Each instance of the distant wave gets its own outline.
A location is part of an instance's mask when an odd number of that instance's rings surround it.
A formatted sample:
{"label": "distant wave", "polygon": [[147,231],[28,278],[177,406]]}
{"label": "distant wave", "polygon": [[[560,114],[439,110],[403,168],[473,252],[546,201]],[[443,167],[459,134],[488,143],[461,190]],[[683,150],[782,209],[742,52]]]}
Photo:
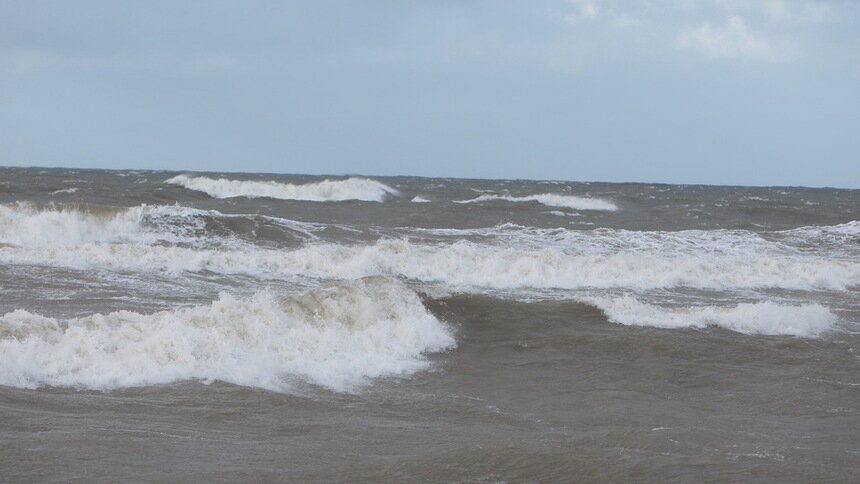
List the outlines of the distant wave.
{"label": "distant wave", "polygon": [[66,194],[72,194],[77,192],[79,188],[74,188],[60,189],[59,189],[50,193],[51,195]]}
{"label": "distant wave", "polygon": [[455,203],[478,203],[486,201],[501,200],[515,202],[524,202],[535,201],[550,207],[557,207],[568,208],[576,210],[589,210],[612,211],[618,210],[617,205],[610,201],[594,198],[587,198],[569,195],[565,195],[546,193],[534,195],[518,197],[511,196],[491,195],[486,194],[470,200],[455,201]]}
{"label": "distant wave", "polygon": [[374,278],[330,284],[298,296],[277,297],[261,293],[245,300],[224,294],[210,305],[146,314],[125,311],[61,320],[17,310],[0,317],[0,384],[23,388],[35,388],[46,385],[106,389],[151,385],[193,379],[217,381],[286,392],[297,378],[338,391],[347,391],[371,378],[411,374],[428,366],[422,355],[452,348],[456,344],[449,328],[427,311],[416,294],[395,279]]}
{"label": "distant wave", "polygon": [[632,297],[596,298],[588,300],[604,312],[610,321],[621,324],[670,328],[716,326],[742,333],[753,334],[786,335],[809,337],[818,336],[832,328],[838,318],[825,307],[817,304],[789,305],[769,301],[753,303],[744,303],[731,307],[708,306],[695,308],[668,308],[644,303]]}
{"label": "distant wave", "polygon": [[269,181],[246,181],[210,178],[206,177],[191,177],[187,175],[178,175],[164,182],[181,186],[189,189],[203,192],[215,198],[226,198],[239,197],[258,198],[263,197],[280,199],[313,201],[322,202],[355,200],[381,202],[387,197],[400,194],[397,190],[378,181],[362,178],[350,178],[343,180],[324,180],[320,182],[304,184],[292,184]]}

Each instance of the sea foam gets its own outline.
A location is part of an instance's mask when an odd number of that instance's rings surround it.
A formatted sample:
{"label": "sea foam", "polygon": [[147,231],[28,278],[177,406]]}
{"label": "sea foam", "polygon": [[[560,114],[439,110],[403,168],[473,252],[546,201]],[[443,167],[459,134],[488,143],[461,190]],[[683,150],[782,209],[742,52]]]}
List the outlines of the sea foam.
{"label": "sea foam", "polygon": [[52,246],[74,246],[88,243],[137,239],[142,234],[141,221],[149,209],[143,206],[133,210],[82,206],[37,206],[32,204],[20,203],[12,206],[0,205],[0,242],[14,245],[35,247]]}
{"label": "sea foam", "polygon": [[518,197],[486,194],[470,200],[455,201],[455,203],[478,203],[486,201],[499,200],[514,202],[527,202],[534,201],[552,207],[559,207],[577,210],[589,210],[612,211],[618,210],[617,205],[611,201],[595,198],[587,198],[569,195],[565,195],[549,193],[540,194]]}
{"label": "sea foam", "polygon": [[106,207],[87,205],[38,205],[26,203],[18,203],[13,205],[0,205],[0,243],[15,246],[36,248],[81,246],[91,244],[141,244],[145,245],[163,243],[208,246],[217,241],[224,243],[224,236],[215,236],[207,230],[207,219],[229,219],[236,218],[259,219],[303,235],[307,238],[314,238],[311,232],[323,229],[321,225],[258,215],[226,214],[213,210],[202,210],[176,205],[142,205],[128,208]]}
{"label": "sea foam", "polygon": [[360,178],[349,178],[342,180],[327,180],[305,184],[293,184],[270,181],[246,181],[179,175],[164,181],[167,183],[182,186],[188,189],[204,192],[213,197],[218,198],[246,197],[251,198],[265,197],[269,198],[323,202],[355,200],[381,202],[390,196],[395,196],[400,193],[395,189],[375,180]]}
{"label": "sea foam", "polygon": [[23,388],[50,386],[108,389],[159,384],[187,380],[221,381],[278,391],[288,391],[297,379],[339,391],[348,391],[372,378],[407,375],[428,367],[424,355],[456,346],[450,329],[427,311],[416,294],[396,280],[377,278],[331,283],[298,296],[279,297],[261,293],[245,299],[224,294],[210,305],[146,314],[125,311],[61,320],[18,310],[0,316],[0,384]]}
{"label": "sea foam", "polygon": [[418,244],[399,239],[380,241],[367,245],[313,244],[290,250],[256,248],[220,249],[196,249],[172,246],[129,244],[89,244],[76,247],[0,247],[0,263],[47,265],[79,269],[98,268],[120,270],[183,272],[209,271],[218,273],[280,278],[304,277],[330,279],[350,279],[376,275],[402,277],[417,281],[441,283],[460,289],[488,288],[503,289],[531,288],[556,289],[623,288],[639,290],[680,287],[719,289],[744,288],[826,289],[842,290],[860,285],[860,263],[808,257],[766,257],[695,254],[658,255],[625,252],[613,254],[569,254],[557,249],[524,249],[497,247],[465,242],[437,246]]}
{"label": "sea foam", "polygon": [[627,325],[650,326],[664,328],[699,327],[715,326],[746,334],[788,335],[804,337],[815,337],[831,329],[838,319],[828,308],[818,304],[791,305],[768,301],[752,303],[742,303],[732,307],[709,306],[699,307],[670,308],[644,303],[631,296],[615,298],[595,298],[587,300],[601,309],[612,322]]}
{"label": "sea foam", "polygon": [[374,275],[403,277],[417,281],[448,284],[460,289],[483,288],[506,289],[528,288],[549,289],[627,288],[637,290],[678,287],[718,289],[744,288],[827,289],[843,290],[860,286],[860,262],[837,245],[829,252],[811,256],[803,247],[823,232],[851,230],[851,225],[817,228],[812,232],[770,233],[771,241],[749,231],[709,231],[645,232],[604,229],[589,230],[533,229],[507,225],[489,229],[465,230],[413,230],[415,236],[429,240],[385,239],[359,245],[318,242],[313,234],[324,227],[271,217],[265,219],[302,235],[307,244],[291,249],[275,249],[236,239],[229,232],[215,237],[207,228],[208,221],[222,217],[261,217],[254,215],[230,215],[178,206],[143,206],[121,209],[90,207],[42,207],[22,204],[0,207],[0,263],[151,272],[210,272],[293,279],[299,277],[331,279],[352,279]]}

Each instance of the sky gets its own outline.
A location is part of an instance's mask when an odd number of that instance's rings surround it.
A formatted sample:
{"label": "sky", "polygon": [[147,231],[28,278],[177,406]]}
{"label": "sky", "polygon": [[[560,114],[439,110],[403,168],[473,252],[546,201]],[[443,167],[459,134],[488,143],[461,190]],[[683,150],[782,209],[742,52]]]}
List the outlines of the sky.
{"label": "sky", "polygon": [[49,166],[329,174],[401,175],[594,181],[860,187],[860,2],[852,0],[566,0],[184,1],[82,1],[0,0],[0,166]]}

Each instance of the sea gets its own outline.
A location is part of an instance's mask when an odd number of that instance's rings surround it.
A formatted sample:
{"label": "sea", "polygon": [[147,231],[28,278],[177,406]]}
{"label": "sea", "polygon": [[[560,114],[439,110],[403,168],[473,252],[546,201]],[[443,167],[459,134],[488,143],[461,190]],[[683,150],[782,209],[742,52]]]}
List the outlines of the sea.
{"label": "sea", "polygon": [[860,482],[860,190],[789,187],[756,187],[435,178],[0,168],[0,481],[5,482],[709,482]]}

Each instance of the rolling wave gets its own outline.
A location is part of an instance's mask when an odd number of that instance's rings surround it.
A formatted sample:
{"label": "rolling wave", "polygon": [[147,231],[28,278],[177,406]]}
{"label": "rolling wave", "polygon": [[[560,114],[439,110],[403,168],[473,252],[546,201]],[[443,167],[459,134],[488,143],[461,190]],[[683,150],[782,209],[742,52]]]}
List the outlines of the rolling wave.
{"label": "rolling wave", "polygon": [[505,331],[503,325],[512,321],[505,318],[505,314],[518,314],[521,319],[513,319],[516,325],[521,320],[535,320],[554,325],[575,326],[595,323],[600,324],[612,323],[628,326],[652,327],[665,329],[706,328],[716,327],[744,334],[777,335],[811,338],[821,337],[836,329],[839,318],[826,307],[819,304],[792,304],[765,300],[734,305],[707,305],[682,307],[675,305],[649,304],[629,295],[613,297],[608,296],[528,301],[500,300],[492,296],[464,294],[460,293],[428,301],[428,306],[435,312],[443,314],[451,320],[480,321],[498,314],[500,330]]}
{"label": "rolling wave", "polygon": [[[520,288],[557,289],[626,288],[637,290],[682,287],[711,289],[764,288],[843,290],[860,286],[860,266],[851,242],[856,236],[856,222],[829,227],[810,227],[762,235],[741,230],[646,232],[605,229],[588,230],[540,229],[506,225],[488,229],[458,230],[407,229],[418,238],[385,238],[364,244],[322,243],[316,235],[324,226],[256,215],[233,215],[178,206],[141,206],[129,208],[110,208],[87,206],[42,206],[20,204],[0,207],[0,263],[63,267],[172,272],[210,272],[281,278],[354,279],[369,276],[390,276],[463,288],[515,289]],[[268,229],[278,248],[261,244],[261,226]],[[805,248],[815,246],[814,254]]]}
{"label": "rolling wave", "polygon": [[229,198],[236,197],[259,198],[265,197],[278,199],[326,202],[355,200],[381,202],[390,196],[395,196],[400,193],[395,189],[375,180],[360,178],[349,178],[342,180],[324,180],[320,182],[304,184],[293,184],[270,181],[246,181],[223,179],[214,179],[206,177],[193,177],[186,175],[178,175],[165,181],[165,183],[178,185],[188,189],[203,192],[214,198]]}
{"label": "rolling wave", "polygon": [[666,328],[703,327],[715,326],[746,334],[787,335],[805,337],[816,337],[832,329],[838,318],[827,308],[818,304],[791,305],[768,301],[752,303],[742,303],[732,307],[711,306],[697,307],[670,308],[644,303],[630,296],[617,298],[593,298],[588,300],[604,312],[610,321],[620,324]]}
{"label": "rolling wave", "polygon": [[323,229],[321,225],[258,215],[226,214],[213,210],[202,210],[176,205],[142,205],[128,208],[106,207],[90,205],[38,205],[26,203],[20,203],[13,205],[0,205],[0,243],[20,247],[70,247],[91,244],[183,244],[200,247],[223,244],[226,240],[244,237],[253,240],[258,234],[257,230],[262,224],[278,227],[283,238],[292,236],[307,240],[315,238],[313,232]]}
{"label": "rolling wave", "polygon": [[348,391],[372,378],[410,374],[428,367],[423,355],[446,350],[456,346],[450,329],[426,310],[417,294],[393,279],[372,278],[330,284],[298,296],[277,297],[263,292],[245,300],[224,294],[210,305],[146,314],[125,311],[61,320],[18,310],[0,316],[0,384],[23,388],[57,386],[108,389],[160,384],[188,380],[220,381],[277,391],[289,391],[293,382],[301,380],[338,391]]}
{"label": "rolling wave", "polygon": [[487,201],[500,200],[515,202],[529,202],[534,201],[550,207],[558,207],[581,210],[615,211],[619,208],[614,202],[595,198],[587,198],[569,195],[565,195],[548,193],[518,197],[512,196],[492,195],[486,194],[470,200],[455,201],[455,203],[478,203]]}
{"label": "rolling wave", "polygon": [[195,249],[175,246],[124,244],[90,244],[77,247],[0,247],[0,263],[42,265],[85,269],[94,267],[121,270],[180,272],[209,271],[219,273],[281,278],[306,277],[329,279],[351,279],[376,275],[402,277],[417,281],[448,284],[458,288],[478,288],[512,289],[521,288],[559,289],[624,288],[640,290],[681,287],[716,289],[747,288],[821,289],[840,290],[860,286],[860,263],[811,257],[786,257],[730,256],[697,253],[668,255],[621,253],[606,255],[571,255],[556,249],[515,249],[461,242],[440,246],[414,244],[404,240],[383,240],[367,245],[313,244],[290,250],[257,248],[219,249]]}

